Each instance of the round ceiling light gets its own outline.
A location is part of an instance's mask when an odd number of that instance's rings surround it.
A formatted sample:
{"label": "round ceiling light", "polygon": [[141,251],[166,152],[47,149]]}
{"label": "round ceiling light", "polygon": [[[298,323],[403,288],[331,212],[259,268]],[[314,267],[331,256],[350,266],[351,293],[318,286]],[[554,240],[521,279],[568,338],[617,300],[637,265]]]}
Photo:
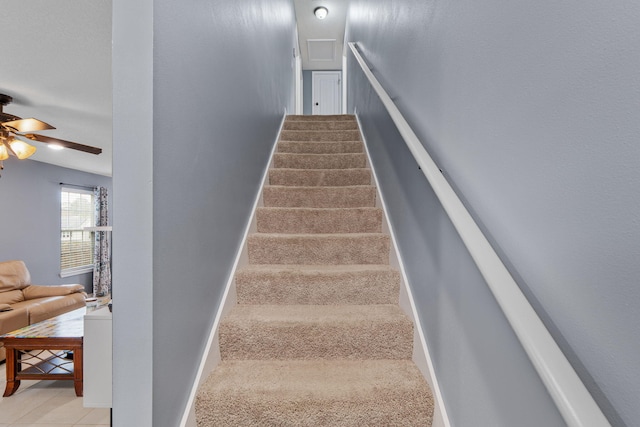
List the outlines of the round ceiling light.
{"label": "round ceiling light", "polygon": [[322,7],[322,6],[314,9],[314,14],[317,18],[321,20],[325,19],[328,14],[328,10],[326,7]]}

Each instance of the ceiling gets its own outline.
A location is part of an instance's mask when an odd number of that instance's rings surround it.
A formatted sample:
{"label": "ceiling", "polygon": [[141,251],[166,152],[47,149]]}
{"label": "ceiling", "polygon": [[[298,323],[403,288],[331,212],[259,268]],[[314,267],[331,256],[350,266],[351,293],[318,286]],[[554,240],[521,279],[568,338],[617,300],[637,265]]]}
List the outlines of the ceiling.
{"label": "ceiling", "polygon": [[103,152],[99,156],[68,149],[57,151],[49,149],[46,144],[32,142],[38,149],[31,159],[107,176],[111,176],[112,136],[111,66],[111,0],[78,1],[74,0],[1,0],[0,26],[3,35],[2,64],[0,68],[0,92],[13,97],[14,102],[4,107],[4,112],[24,118],[34,117],[57,128],[36,133],[101,148]]}
{"label": "ceiling", "polygon": [[[300,52],[302,59],[302,69],[307,70],[342,70],[342,60],[343,44],[348,0],[294,0],[298,30]],[[319,6],[324,6],[330,11],[324,20],[317,19],[312,11]],[[332,56],[334,60],[329,60],[327,56]],[[310,44],[312,51],[308,51]]]}
{"label": "ceiling", "polygon": [[[13,102],[4,108],[4,112],[24,118],[34,117],[50,124],[57,129],[38,132],[39,134],[102,148],[102,154],[96,155],[68,149],[56,151],[39,142],[32,143],[38,150],[30,159],[111,177],[112,171],[111,8],[111,0],[0,0],[1,9],[0,20],[3,36],[3,59],[0,68],[0,93],[13,96]],[[341,63],[347,4],[347,0],[294,0],[303,68],[309,70],[337,70],[342,68]],[[313,10],[319,6],[325,6],[329,11],[327,18],[321,21],[314,17]],[[311,39],[312,55],[328,55],[335,60],[310,60],[308,48]],[[313,40],[336,40],[327,51],[327,43]]]}

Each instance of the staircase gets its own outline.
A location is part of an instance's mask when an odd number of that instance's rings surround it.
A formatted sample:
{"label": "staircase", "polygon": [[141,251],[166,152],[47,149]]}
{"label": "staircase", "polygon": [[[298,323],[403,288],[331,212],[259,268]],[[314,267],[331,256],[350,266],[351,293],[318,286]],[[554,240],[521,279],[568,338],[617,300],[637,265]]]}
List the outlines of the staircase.
{"label": "staircase", "polygon": [[221,322],[218,332],[222,360],[200,389],[196,399],[196,418],[199,426],[430,426],[433,413],[433,399],[424,378],[412,361],[413,343],[413,324],[398,306],[400,274],[389,266],[390,236],[382,233],[382,211],[375,207],[376,190],[373,186],[357,124],[353,116],[288,116],[285,122],[263,194],[264,206],[257,209],[257,232],[247,238],[249,265],[238,270],[235,278],[238,303]]}

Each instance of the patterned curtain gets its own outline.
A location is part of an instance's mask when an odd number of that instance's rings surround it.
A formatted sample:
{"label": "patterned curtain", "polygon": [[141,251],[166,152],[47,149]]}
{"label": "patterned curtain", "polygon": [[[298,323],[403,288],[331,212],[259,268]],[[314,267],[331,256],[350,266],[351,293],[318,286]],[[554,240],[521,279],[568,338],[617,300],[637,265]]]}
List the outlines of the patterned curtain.
{"label": "patterned curtain", "polygon": [[[111,270],[110,235],[111,231],[95,231],[93,287],[94,296],[100,296],[110,294],[111,290]],[[108,193],[107,188],[101,187],[95,188],[96,212],[95,223],[96,227],[101,227],[108,226]]]}

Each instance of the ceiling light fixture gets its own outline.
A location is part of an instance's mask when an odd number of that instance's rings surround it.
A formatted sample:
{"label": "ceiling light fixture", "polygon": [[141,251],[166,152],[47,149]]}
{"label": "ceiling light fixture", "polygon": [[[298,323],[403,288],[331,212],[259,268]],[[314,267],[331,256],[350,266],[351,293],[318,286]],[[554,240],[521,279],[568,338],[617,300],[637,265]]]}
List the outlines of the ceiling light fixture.
{"label": "ceiling light fixture", "polygon": [[15,138],[8,140],[9,149],[18,159],[22,160],[26,159],[33,155],[36,151],[36,147]]}
{"label": "ceiling light fixture", "polygon": [[2,161],[7,160],[11,154],[19,159],[27,159],[35,153],[36,148],[24,141],[24,139],[59,146],[56,148],[68,148],[98,155],[102,152],[101,148],[81,144],[52,137],[30,133],[30,132],[54,129],[54,127],[44,122],[34,118],[23,119],[17,116],[4,112],[3,107],[9,104],[13,101],[12,97],[4,94],[0,94],[0,171],[3,167]]}
{"label": "ceiling light fixture", "polygon": [[325,7],[321,6],[314,9],[314,14],[318,19],[322,20],[326,18],[328,14],[328,9]]}
{"label": "ceiling light fixture", "polygon": [[18,139],[4,130],[0,130],[0,170],[3,170],[3,160],[7,160],[11,154],[21,160],[26,159],[33,155],[36,151],[36,147]]}
{"label": "ceiling light fixture", "polygon": [[[9,158],[9,154],[7,148],[4,144],[0,144],[0,162]],[[0,166],[1,168],[1,164]]]}

